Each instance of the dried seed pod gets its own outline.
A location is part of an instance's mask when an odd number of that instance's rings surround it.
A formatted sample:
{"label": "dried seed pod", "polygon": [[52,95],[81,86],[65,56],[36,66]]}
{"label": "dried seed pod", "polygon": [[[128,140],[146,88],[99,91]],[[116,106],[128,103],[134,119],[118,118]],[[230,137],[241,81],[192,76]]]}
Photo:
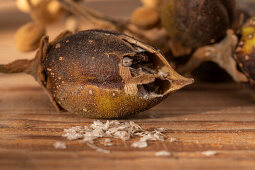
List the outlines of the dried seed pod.
{"label": "dried seed pod", "polygon": [[161,6],[163,4],[164,0],[141,0],[141,1],[144,6],[157,7]]}
{"label": "dried seed pod", "polygon": [[[30,7],[27,0],[16,0],[16,5],[20,11],[27,13],[31,12],[30,11]],[[30,0],[33,6],[36,6],[40,4],[43,0]]]}
{"label": "dried seed pod", "polygon": [[49,23],[51,23],[57,20],[61,15],[63,11],[62,12],[62,8],[58,1],[52,0],[44,0],[36,6],[33,6],[31,10],[31,14],[35,21],[39,22],[40,23],[45,25]]}
{"label": "dried seed pod", "polygon": [[254,87],[255,87],[255,17],[248,21],[242,29],[241,34],[241,39],[236,49],[236,53],[235,58],[240,68],[247,77],[249,80],[250,84]]}
{"label": "dried seed pod", "polygon": [[70,112],[80,114],[86,117],[97,118],[119,118],[146,110],[157,104],[165,98],[170,93],[183,87],[184,86],[193,82],[193,80],[182,77],[174,71],[163,56],[157,50],[121,33],[113,32],[102,30],[89,30],[66,36],[60,36],[53,42],[49,43],[47,38],[43,38],[40,49],[35,59],[30,61],[28,60],[20,60],[7,65],[0,65],[0,72],[10,73],[19,72],[25,72],[33,75],[36,79],[47,91],[53,103],[58,110],[66,110]]}
{"label": "dried seed pod", "polygon": [[160,17],[159,12],[157,8],[153,7],[144,6],[144,7],[137,8],[133,13],[132,15],[131,22],[139,28],[144,29],[150,29],[154,27],[160,23]]}
{"label": "dried seed pod", "polygon": [[185,46],[195,48],[209,44],[214,42],[224,37],[226,33],[226,31],[231,25],[233,21],[235,13],[235,0],[167,0],[162,9],[161,18],[163,25],[166,29],[171,38],[175,41]]}
{"label": "dried seed pod", "polygon": [[42,24],[47,24],[53,22],[59,18],[60,17],[63,10],[60,4],[57,0],[17,0],[16,3],[17,7],[22,11],[26,13],[31,13],[31,14],[35,21],[36,21]]}
{"label": "dried seed pod", "polygon": [[45,35],[45,27],[41,25],[36,23],[31,22],[24,25],[18,29],[15,35],[15,41],[17,49],[22,52],[27,52],[32,51],[38,48],[40,43],[41,38]]}

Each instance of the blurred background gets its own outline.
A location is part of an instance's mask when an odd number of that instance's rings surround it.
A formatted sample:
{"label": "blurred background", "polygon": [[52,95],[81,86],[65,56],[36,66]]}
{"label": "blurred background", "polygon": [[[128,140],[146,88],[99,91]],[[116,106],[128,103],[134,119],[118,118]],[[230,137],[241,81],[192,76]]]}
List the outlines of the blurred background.
{"label": "blurred background", "polygon": [[[35,53],[36,52],[22,53],[16,49],[14,39],[14,35],[18,28],[28,22],[32,20],[29,14],[22,12],[17,8],[16,4],[16,0],[0,0],[0,55],[1,53],[0,60],[0,64],[4,64],[19,58],[33,58]],[[95,9],[101,12],[110,16],[113,16],[117,18],[125,18],[129,17],[134,9],[140,5],[140,0],[84,0],[81,4],[93,9]],[[49,38],[53,38],[58,34],[66,29],[64,19],[63,17],[55,22],[47,26],[47,34],[51,37]],[[84,23],[84,29],[89,26]]]}

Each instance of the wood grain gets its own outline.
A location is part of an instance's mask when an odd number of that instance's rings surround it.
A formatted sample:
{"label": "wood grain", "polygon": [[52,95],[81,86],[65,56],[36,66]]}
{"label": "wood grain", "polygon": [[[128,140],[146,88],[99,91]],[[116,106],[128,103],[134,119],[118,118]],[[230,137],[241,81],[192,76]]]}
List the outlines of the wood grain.
{"label": "wood grain", "polygon": [[[210,84],[195,84],[173,94],[161,104],[147,111],[130,118],[121,121],[133,120],[145,129],[149,130],[160,127],[167,129],[166,136],[178,138],[178,142],[149,142],[149,147],[142,149],[136,149],[129,146],[139,138],[124,142],[119,140],[114,140],[114,146],[107,148],[111,150],[110,154],[99,153],[78,141],[68,141],[62,137],[63,129],[79,125],[88,125],[95,120],[87,119],[67,113],[60,113],[55,111],[46,94],[30,76],[24,74],[10,75],[0,74],[0,169],[55,169],[103,169],[107,170],[118,169],[144,169],[148,170],[183,169],[254,169],[255,165],[255,106],[251,96],[252,92],[240,85],[234,83]],[[32,58],[34,53],[22,54],[15,49],[12,37],[21,22],[13,23],[9,30],[7,26],[9,22],[15,22],[3,18],[9,15],[4,12],[18,13],[12,5],[5,4],[4,9],[0,11],[0,24],[5,23],[6,28],[0,30],[0,63],[6,63],[20,57]],[[57,141],[63,141],[68,145],[66,150],[57,150],[52,145]],[[155,151],[166,150],[173,154],[169,157],[155,157]],[[201,151],[213,150],[217,152],[216,156],[206,157]],[[50,34],[55,35],[61,27],[53,24],[50,28]],[[25,22],[30,19],[24,15],[20,15],[21,21]],[[138,4],[136,0],[132,2],[127,11]],[[96,144],[102,147],[102,141],[98,140]],[[90,2],[92,6],[101,2]],[[116,7],[115,1],[111,4]]]}

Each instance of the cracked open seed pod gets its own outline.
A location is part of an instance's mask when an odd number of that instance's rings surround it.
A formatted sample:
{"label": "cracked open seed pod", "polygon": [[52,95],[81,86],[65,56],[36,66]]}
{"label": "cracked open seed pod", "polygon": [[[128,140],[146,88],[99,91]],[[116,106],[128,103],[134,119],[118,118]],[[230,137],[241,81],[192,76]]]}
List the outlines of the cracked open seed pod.
{"label": "cracked open seed pod", "polygon": [[247,22],[247,24],[242,28],[241,35],[241,39],[236,49],[236,53],[235,58],[239,66],[242,71],[247,77],[252,87],[255,87],[255,17],[251,19]]}
{"label": "cracked open seed pod", "polygon": [[146,110],[159,103],[172,92],[181,88],[193,82],[193,80],[185,78],[176,73],[159,51],[136,40],[124,34],[102,30],[89,30],[69,35],[66,33],[61,35],[51,43],[48,43],[48,37],[42,39],[41,46],[34,60],[19,60],[7,65],[0,65],[0,72],[10,73],[19,72],[25,72],[34,76],[47,92],[51,100],[58,110],[63,110],[93,118],[119,118]]}
{"label": "cracked open seed pod", "polygon": [[235,13],[235,0],[167,0],[162,9],[161,18],[163,26],[165,27],[170,37],[176,42],[183,45],[188,47],[195,48],[212,43],[224,37],[226,33],[226,31],[231,25],[233,21]]}

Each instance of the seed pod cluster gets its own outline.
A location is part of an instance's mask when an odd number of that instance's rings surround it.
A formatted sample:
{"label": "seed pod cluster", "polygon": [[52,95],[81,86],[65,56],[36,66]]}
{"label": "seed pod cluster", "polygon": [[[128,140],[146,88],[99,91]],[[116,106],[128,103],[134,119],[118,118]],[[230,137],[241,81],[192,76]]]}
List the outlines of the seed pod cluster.
{"label": "seed pod cluster", "polygon": [[236,53],[235,58],[240,68],[247,77],[252,87],[255,87],[255,18],[251,18],[245,25],[242,29],[241,34],[241,39],[236,49]]}
{"label": "seed pod cluster", "polygon": [[42,40],[41,47],[37,54],[36,58],[30,61],[19,61],[6,65],[0,65],[0,72],[10,73],[19,72],[25,72],[33,75],[48,93],[53,103],[58,110],[63,110],[93,118],[119,118],[134,114],[148,109],[157,104],[167,97],[170,93],[179,89],[193,82],[193,80],[185,78],[181,76],[173,70],[162,54],[153,48],[126,35],[116,32],[101,30],[89,30],[66,36],[62,35],[49,44],[47,37]]}
{"label": "seed pod cluster", "polygon": [[236,9],[235,0],[167,0],[162,9],[161,16],[162,24],[166,29],[170,37],[175,41],[185,46],[195,48],[209,44],[219,40],[225,36],[227,30],[231,25],[233,21]]}

